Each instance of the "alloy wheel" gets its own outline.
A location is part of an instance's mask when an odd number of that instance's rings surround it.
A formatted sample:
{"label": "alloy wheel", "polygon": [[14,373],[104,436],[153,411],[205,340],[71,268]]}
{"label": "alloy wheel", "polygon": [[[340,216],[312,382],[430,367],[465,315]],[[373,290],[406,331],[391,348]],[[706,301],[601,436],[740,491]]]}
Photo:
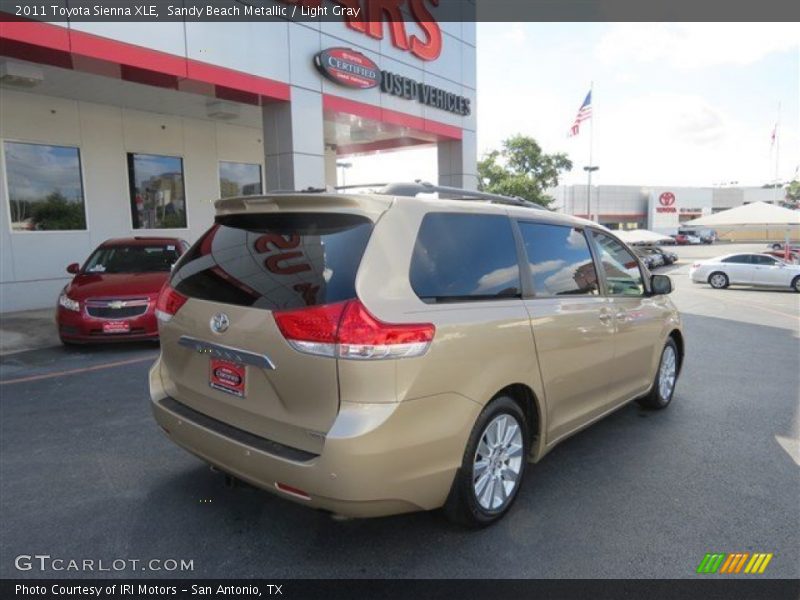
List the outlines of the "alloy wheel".
{"label": "alloy wheel", "polygon": [[484,510],[495,512],[502,510],[510,502],[519,483],[523,462],[523,435],[520,425],[515,418],[508,414],[503,413],[495,417],[482,432],[473,461],[473,489],[477,502]]}
{"label": "alloy wheel", "polygon": [[723,288],[726,284],[726,277],[722,274],[718,273],[711,276],[710,282],[711,286],[717,288]]}
{"label": "alloy wheel", "polygon": [[677,368],[677,363],[675,350],[673,346],[667,345],[664,349],[662,356],[659,372],[659,392],[663,400],[669,400],[675,385]]}

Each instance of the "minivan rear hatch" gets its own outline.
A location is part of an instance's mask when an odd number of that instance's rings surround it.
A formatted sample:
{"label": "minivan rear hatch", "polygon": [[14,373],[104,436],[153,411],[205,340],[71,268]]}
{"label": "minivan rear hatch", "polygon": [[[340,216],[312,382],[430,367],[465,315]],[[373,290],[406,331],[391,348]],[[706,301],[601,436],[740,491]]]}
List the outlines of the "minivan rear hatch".
{"label": "minivan rear hatch", "polygon": [[351,211],[291,210],[292,202],[287,210],[230,212],[220,211],[212,228],[177,262],[168,289],[162,292],[160,322],[163,378],[167,392],[179,402],[207,416],[269,440],[319,455],[326,435],[338,414],[339,402],[337,359],[300,351],[288,343],[277,324],[274,314],[343,302],[355,298],[356,273],[373,228],[375,215]]}

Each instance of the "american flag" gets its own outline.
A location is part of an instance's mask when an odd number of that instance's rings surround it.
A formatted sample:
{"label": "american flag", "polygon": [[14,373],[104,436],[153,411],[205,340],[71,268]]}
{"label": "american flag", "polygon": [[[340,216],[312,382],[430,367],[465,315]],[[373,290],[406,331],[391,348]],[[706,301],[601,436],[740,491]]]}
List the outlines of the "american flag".
{"label": "american flag", "polygon": [[587,94],[584,101],[581,106],[569,131],[568,137],[572,137],[578,135],[580,132],[580,126],[581,122],[590,119],[592,115],[592,110],[591,101],[592,91],[590,90]]}
{"label": "american flag", "polygon": [[776,123],[772,131],[771,136],[771,149],[775,145],[777,137],[778,129],[778,124]]}

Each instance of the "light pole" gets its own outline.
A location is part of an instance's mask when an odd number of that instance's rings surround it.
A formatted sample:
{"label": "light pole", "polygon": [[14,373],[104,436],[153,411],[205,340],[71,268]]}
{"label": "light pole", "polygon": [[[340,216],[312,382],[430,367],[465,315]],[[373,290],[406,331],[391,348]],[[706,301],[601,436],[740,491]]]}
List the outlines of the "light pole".
{"label": "light pole", "polygon": [[346,187],[346,170],[353,166],[351,162],[345,161],[337,161],[336,166],[342,169],[342,187]]}
{"label": "light pole", "polygon": [[590,203],[591,187],[592,173],[598,170],[599,166],[588,165],[583,167],[582,169],[588,173],[587,196],[587,219],[591,220]]}

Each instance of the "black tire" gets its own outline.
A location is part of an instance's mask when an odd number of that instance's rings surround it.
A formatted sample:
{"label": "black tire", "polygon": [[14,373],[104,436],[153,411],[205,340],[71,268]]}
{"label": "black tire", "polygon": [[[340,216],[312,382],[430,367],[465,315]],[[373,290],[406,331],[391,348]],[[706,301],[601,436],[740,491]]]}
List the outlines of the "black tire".
{"label": "black tire", "polygon": [[[455,477],[443,511],[447,518],[453,522],[471,528],[481,528],[493,524],[505,515],[516,500],[524,475],[529,452],[529,435],[524,414],[517,403],[508,396],[498,396],[485,407],[477,419],[469,438],[462,460],[462,464]],[[473,482],[474,464],[480,442],[490,424],[500,415],[506,415],[514,419],[521,432],[522,445],[521,454],[521,463],[514,487],[503,504],[493,510],[488,510],[481,505],[476,495]]]}
{"label": "black tire", "polygon": [[[710,274],[708,278],[708,282],[711,287],[717,289],[726,289],[729,285],[729,281],[728,277],[725,273],[717,271]],[[725,283],[715,283],[715,281],[724,282]],[[721,276],[721,279],[717,276]]]}
{"label": "black tire", "polygon": [[775,243],[771,245],[772,250],[780,250],[781,248],[781,244],[777,243]]}
{"label": "black tire", "polygon": [[796,292],[800,293],[800,276],[796,276],[793,280],[791,284],[792,289]]}
{"label": "black tire", "polygon": [[[647,395],[636,401],[644,408],[652,410],[659,410],[667,407],[671,402],[677,382],[680,366],[681,357],[674,339],[670,337],[662,350],[661,356],[651,390]],[[668,353],[668,348],[671,350],[674,361],[674,378],[668,392],[665,394],[661,385],[661,379],[663,375],[662,368]]]}

